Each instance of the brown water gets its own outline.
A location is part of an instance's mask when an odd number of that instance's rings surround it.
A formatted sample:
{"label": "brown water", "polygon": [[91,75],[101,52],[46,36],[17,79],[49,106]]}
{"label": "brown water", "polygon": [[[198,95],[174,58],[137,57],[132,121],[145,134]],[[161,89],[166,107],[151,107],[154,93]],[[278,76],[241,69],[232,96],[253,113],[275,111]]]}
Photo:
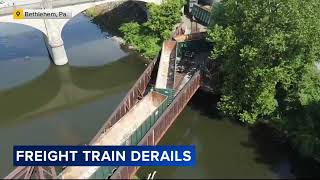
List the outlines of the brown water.
{"label": "brown water", "polygon": [[102,32],[100,28],[83,15],[79,15],[71,20],[66,26],[63,32],[63,38],[65,42],[66,51],[70,61],[69,65],[62,67],[57,67],[51,63],[41,33],[31,28],[21,25],[0,23],[0,152],[0,177],[3,177],[12,170],[12,151],[13,145],[26,144],[70,144],[74,145],[88,143],[122,99],[145,68],[144,61],[141,57],[122,48],[119,43],[111,39],[111,35],[106,32]]}
{"label": "brown water", "polygon": [[[136,54],[127,51],[110,38],[110,34],[106,31],[109,27],[93,24],[86,16],[80,15],[69,21],[63,32],[63,37],[70,64],[64,67],[58,67],[51,64],[40,32],[25,26],[0,23],[0,164],[0,177],[4,176],[12,170],[12,146],[20,144],[83,144],[88,143],[125,95],[135,81],[145,68],[143,59]],[[315,177],[320,172],[317,164],[312,164],[308,161],[301,160],[287,145],[275,142],[269,136],[261,137],[261,132],[244,126],[236,122],[220,117],[215,110],[216,99],[204,93],[198,93],[170,129],[160,144],[195,144],[197,153],[197,163],[194,168],[160,167],[142,167],[138,173],[138,177],[147,177],[147,173],[157,170],[156,178],[283,178],[307,176]]]}
{"label": "brown water", "polygon": [[141,167],[136,175],[140,178],[147,178],[148,174],[156,171],[155,179],[166,179],[217,178],[284,178],[309,177],[319,177],[320,165],[310,160],[305,160],[300,157],[285,143],[275,138],[270,135],[270,128],[263,126],[249,128],[241,124],[237,121],[233,121],[220,116],[216,109],[217,98],[200,90],[194,97],[189,104],[179,116],[175,122],[160,142],[161,145],[195,145],[196,149],[196,167]]}

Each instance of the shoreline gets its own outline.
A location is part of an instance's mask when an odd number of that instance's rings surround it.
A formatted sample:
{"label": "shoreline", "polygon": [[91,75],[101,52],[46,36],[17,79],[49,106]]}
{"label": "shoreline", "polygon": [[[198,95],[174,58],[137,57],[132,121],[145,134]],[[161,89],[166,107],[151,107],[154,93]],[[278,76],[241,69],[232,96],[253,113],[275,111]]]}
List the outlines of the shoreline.
{"label": "shoreline", "polygon": [[[99,26],[110,27],[107,29],[101,28],[101,30],[110,33],[111,37],[110,39],[113,41],[118,42],[121,47],[126,49],[128,51],[133,52],[140,56],[144,58],[146,63],[150,63],[153,59],[154,58],[148,58],[143,55],[144,54],[139,53],[135,47],[131,45],[126,43],[118,29],[123,23],[134,21],[140,22],[144,22],[143,16],[136,17],[132,17],[129,15],[125,13],[128,12],[120,9],[129,7],[131,11],[131,7],[135,5],[134,2],[133,2],[121,0],[119,1],[100,5],[96,6],[97,7],[90,8],[83,12],[84,15],[89,18],[95,24]],[[136,14],[137,9],[134,7],[132,9]],[[141,7],[138,7],[140,10],[141,11]],[[126,17],[121,17],[121,16],[125,16]]]}

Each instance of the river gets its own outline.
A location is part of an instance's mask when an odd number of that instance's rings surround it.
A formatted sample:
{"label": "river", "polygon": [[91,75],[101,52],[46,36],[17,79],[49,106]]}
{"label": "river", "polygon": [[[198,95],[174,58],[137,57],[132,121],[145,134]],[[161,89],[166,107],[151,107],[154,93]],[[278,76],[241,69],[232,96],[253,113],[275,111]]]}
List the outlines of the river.
{"label": "river", "polygon": [[88,143],[122,99],[146,67],[144,59],[137,55],[122,48],[118,42],[112,39],[110,34],[102,32],[100,28],[84,15],[78,15],[69,22],[64,29],[62,34],[70,64],[61,68],[53,65],[48,56],[41,32],[29,27],[21,25],[0,23],[0,143],[0,177],[3,177],[12,170],[12,153],[13,145],[24,144],[70,144],[74,145]]}
{"label": "river", "polygon": [[197,178],[206,179],[234,179],[261,178],[268,179],[312,177],[319,177],[320,166],[316,162],[301,157],[289,147],[287,143],[281,142],[270,133],[270,128],[265,126],[261,126],[250,128],[239,123],[239,121],[234,121],[222,117],[216,109],[217,96],[202,91],[198,91],[168,131],[159,144],[162,145],[195,145],[196,151],[196,167],[141,167],[136,175],[140,178],[147,178],[149,173],[156,171],[155,179],[193,179]]}
{"label": "river", "polygon": [[[24,144],[68,144],[75,145],[88,143],[116,107],[145,68],[145,60],[138,55],[123,48],[117,42],[112,39],[110,34],[101,29],[101,26],[92,23],[89,18],[81,14],[72,19],[66,26],[63,32],[63,37],[70,64],[61,68],[52,64],[50,60],[40,32],[26,26],[0,23],[0,156],[0,178],[12,171],[12,151],[13,145]],[[300,162],[293,161],[289,147],[280,144],[271,142],[268,138],[257,138],[251,129],[233,121],[221,118],[214,109],[215,98],[210,99],[208,94],[198,92],[160,143],[163,144],[195,144],[197,153],[197,164],[195,168],[184,168],[172,167],[168,168],[152,167],[141,168],[138,173],[138,177],[145,177],[154,170],[158,171],[155,178],[285,178],[312,175],[316,171],[308,172],[309,166],[305,166]]]}

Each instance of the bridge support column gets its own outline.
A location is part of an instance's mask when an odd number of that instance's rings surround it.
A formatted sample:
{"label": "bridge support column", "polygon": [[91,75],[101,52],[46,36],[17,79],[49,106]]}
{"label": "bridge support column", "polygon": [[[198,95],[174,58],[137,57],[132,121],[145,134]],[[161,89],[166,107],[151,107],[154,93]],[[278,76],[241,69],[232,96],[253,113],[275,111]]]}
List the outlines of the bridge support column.
{"label": "bridge support column", "polygon": [[45,26],[46,26],[47,34],[45,38],[46,45],[50,55],[53,61],[56,65],[64,65],[68,63],[68,60],[64,45],[64,43],[61,36],[61,31],[59,27],[57,27],[57,25],[53,20],[47,19],[48,20],[44,20]]}

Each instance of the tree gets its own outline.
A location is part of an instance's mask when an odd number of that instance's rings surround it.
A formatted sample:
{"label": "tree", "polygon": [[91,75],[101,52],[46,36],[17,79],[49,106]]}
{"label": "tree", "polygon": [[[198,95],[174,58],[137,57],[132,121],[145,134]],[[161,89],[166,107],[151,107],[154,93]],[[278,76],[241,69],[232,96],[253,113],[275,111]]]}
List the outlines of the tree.
{"label": "tree", "polygon": [[181,10],[184,4],[184,0],[165,0],[160,6],[152,3],[147,5],[148,10],[149,14],[149,18],[147,22],[144,25],[148,30],[155,34],[163,40],[169,38],[172,31],[173,26],[180,22],[182,14]]}
{"label": "tree", "polygon": [[[300,0],[224,0],[213,8],[212,23],[209,29],[208,38],[214,45],[212,52],[212,59],[223,65],[223,81],[222,96],[219,103],[219,109],[226,114],[237,117],[242,121],[252,124],[259,120],[268,120],[283,129],[294,126],[297,130],[304,118],[288,123],[288,114],[308,105],[319,101],[319,87],[313,85],[319,82],[315,78],[320,75],[317,72],[313,71],[315,63],[319,60],[320,46],[320,0],[314,0],[302,1]],[[294,128],[290,128],[292,134],[295,134]],[[319,139],[320,135],[314,136],[314,133],[312,136]],[[309,124],[315,122],[311,120]]]}
{"label": "tree", "polygon": [[288,134],[293,145],[303,154],[309,156],[314,156],[320,159],[320,97],[320,76],[316,73],[314,69],[310,69],[303,77],[303,81],[299,85],[299,102],[298,107],[294,111],[290,112],[289,117],[287,123]]}
{"label": "tree", "polygon": [[166,39],[170,37],[172,30],[175,25],[180,22],[182,14],[181,10],[184,4],[184,0],[165,0],[161,5],[157,5],[153,3],[147,4],[147,8],[149,13],[149,20],[141,25],[135,22],[126,23],[121,26],[120,31],[124,34],[124,38],[127,44],[135,47],[139,52],[144,54],[147,58],[151,58],[155,56],[159,51],[161,47],[161,43]]}

